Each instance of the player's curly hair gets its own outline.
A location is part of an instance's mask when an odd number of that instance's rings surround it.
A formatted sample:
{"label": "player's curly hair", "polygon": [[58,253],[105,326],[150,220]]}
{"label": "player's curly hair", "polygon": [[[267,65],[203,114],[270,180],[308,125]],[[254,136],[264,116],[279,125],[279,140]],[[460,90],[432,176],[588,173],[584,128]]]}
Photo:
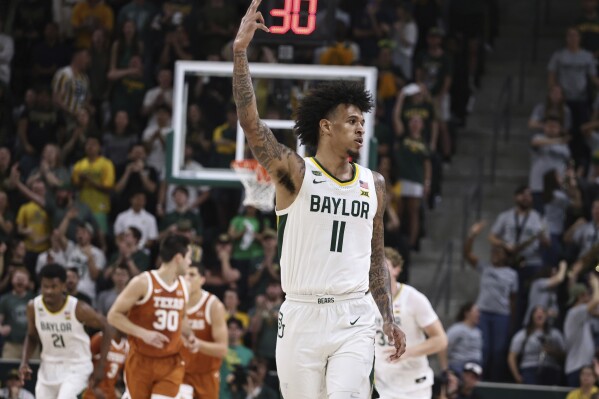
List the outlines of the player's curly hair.
{"label": "player's curly hair", "polygon": [[340,104],[347,104],[356,106],[364,113],[370,112],[374,106],[371,93],[364,89],[364,85],[358,82],[346,81],[335,81],[322,84],[311,90],[300,102],[295,114],[296,124],[295,122],[294,130],[300,141],[304,145],[316,147],[319,139],[319,126],[320,120],[327,118],[332,111]]}

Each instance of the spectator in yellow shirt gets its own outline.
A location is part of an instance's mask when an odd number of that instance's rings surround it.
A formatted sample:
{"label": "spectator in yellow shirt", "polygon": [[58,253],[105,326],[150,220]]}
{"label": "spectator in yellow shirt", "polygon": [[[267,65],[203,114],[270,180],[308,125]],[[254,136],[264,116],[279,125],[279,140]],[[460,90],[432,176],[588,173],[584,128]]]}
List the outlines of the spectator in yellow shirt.
{"label": "spectator in yellow shirt", "polygon": [[238,307],[240,303],[238,292],[234,289],[227,289],[224,294],[224,298],[223,302],[227,313],[227,319],[236,318],[240,320],[242,324],[244,329],[247,329],[249,326],[250,319],[248,314],[239,310]]}
{"label": "spectator in yellow shirt", "polygon": [[94,30],[101,28],[110,33],[113,29],[114,25],[114,14],[111,8],[101,0],[85,0],[78,3],[74,6],[71,18],[71,23],[75,31],[76,47],[81,48],[89,48],[91,44],[91,37]]}
{"label": "spectator in yellow shirt", "polygon": [[215,148],[215,166],[221,168],[229,168],[231,161],[235,159],[237,128],[237,114],[235,105],[232,104],[227,107],[227,122],[215,128],[213,132],[213,140]]}
{"label": "spectator in yellow shirt", "polygon": [[[18,232],[25,237],[25,246],[27,251],[25,257],[25,264],[28,269],[33,275],[38,255],[47,250],[50,246],[50,220],[47,212],[34,201],[29,201],[19,208],[16,221]],[[45,197],[46,193],[46,188],[44,182],[40,179],[35,179],[30,184],[31,190],[39,196]]]}
{"label": "spectator in yellow shirt", "polygon": [[74,166],[72,174],[72,181],[75,186],[80,189],[79,200],[90,208],[96,219],[99,227],[102,233],[106,234],[108,227],[108,215],[110,211],[110,194],[115,184],[115,172],[113,163],[108,159],[100,155],[101,153],[101,146],[100,139],[96,137],[87,137],[85,145],[85,149],[86,157],[77,162]]}
{"label": "spectator in yellow shirt", "polygon": [[580,388],[576,389],[572,391],[567,395],[566,399],[591,399],[599,390],[595,385],[597,378],[594,371],[593,367],[589,365],[582,368],[580,372]]}

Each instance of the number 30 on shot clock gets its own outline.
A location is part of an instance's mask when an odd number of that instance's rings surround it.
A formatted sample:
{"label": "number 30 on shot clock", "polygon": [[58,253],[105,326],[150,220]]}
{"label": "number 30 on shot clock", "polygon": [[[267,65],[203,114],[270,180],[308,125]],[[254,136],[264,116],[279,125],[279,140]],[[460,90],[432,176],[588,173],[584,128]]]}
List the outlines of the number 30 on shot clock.
{"label": "number 30 on shot clock", "polygon": [[333,38],[334,30],[334,17],[337,0],[265,0],[260,8],[271,33],[257,32],[256,37],[258,42],[265,43],[290,44],[313,45],[322,45]]}
{"label": "number 30 on shot clock", "polygon": [[[282,18],[282,24],[278,26],[270,26],[270,32],[274,34],[285,34],[291,29],[295,34],[302,35],[309,35],[314,32],[316,25],[316,15],[318,7],[318,0],[285,0],[284,7],[283,9],[270,9],[270,15],[274,17]],[[302,3],[308,3],[308,11],[307,20],[305,26],[301,26],[300,19],[302,11]]]}

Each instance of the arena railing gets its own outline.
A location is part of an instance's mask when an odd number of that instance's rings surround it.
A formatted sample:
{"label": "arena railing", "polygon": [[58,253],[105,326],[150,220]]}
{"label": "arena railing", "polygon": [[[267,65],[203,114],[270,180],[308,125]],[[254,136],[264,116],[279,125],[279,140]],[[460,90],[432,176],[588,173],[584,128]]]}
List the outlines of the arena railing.
{"label": "arena railing", "polygon": [[444,314],[448,316],[452,287],[452,274],[453,264],[454,242],[453,240],[449,240],[445,245],[443,252],[436,266],[431,285],[431,288],[427,291],[433,293],[432,302],[433,307],[437,309],[440,301],[444,299],[443,308]]}
{"label": "arena railing", "polygon": [[496,102],[496,107],[493,114],[493,130],[491,152],[490,156],[491,160],[490,170],[491,174],[491,183],[494,184],[496,177],[496,168],[499,136],[503,133],[504,143],[510,140],[511,124],[513,93],[513,80],[512,75],[508,75],[505,79],[503,83]]}
{"label": "arena railing", "polygon": [[[452,296],[452,277],[454,257],[454,253],[456,242],[454,239],[449,239],[446,243],[436,266],[428,292],[434,293],[432,299],[433,306],[437,308],[441,300],[443,300],[443,310],[445,315],[449,315],[450,300]],[[481,219],[483,196],[484,172],[484,157],[481,155],[475,159],[475,163],[472,169],[476,171],[474,182],[469,189],[464,192],[462,199],[463,203],[462,216],[461,248],[463,246],[467,237],[468,229],[470,223]],[[462,255],[461,262],[461,267],[465,268],[465,261]]]}
{"label": "arena railing", "polygon": [[[476,170],[476,175],[475,180],[468,190],[464,192],[462,200],[461,242],[462,248],[467,238],[469,226],[476,221],[481,220],[483,197],[484,173],[485,164],[483,156],[479,156],[475,160],[474,170]],[[462,254],[461,261],[461,268],[465,268],[465,259]]]}

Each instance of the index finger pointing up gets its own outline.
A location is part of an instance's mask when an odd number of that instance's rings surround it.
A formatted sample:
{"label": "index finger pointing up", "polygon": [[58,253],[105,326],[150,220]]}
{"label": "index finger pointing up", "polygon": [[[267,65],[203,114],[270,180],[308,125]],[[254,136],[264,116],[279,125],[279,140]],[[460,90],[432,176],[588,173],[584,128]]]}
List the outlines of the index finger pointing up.
{"label": "index finger pointing up", "polygon": [[248,11],[254,13],[256,12],[258,8],[261,3],[262,0],[253,0],[252,3],[249,8]]}

